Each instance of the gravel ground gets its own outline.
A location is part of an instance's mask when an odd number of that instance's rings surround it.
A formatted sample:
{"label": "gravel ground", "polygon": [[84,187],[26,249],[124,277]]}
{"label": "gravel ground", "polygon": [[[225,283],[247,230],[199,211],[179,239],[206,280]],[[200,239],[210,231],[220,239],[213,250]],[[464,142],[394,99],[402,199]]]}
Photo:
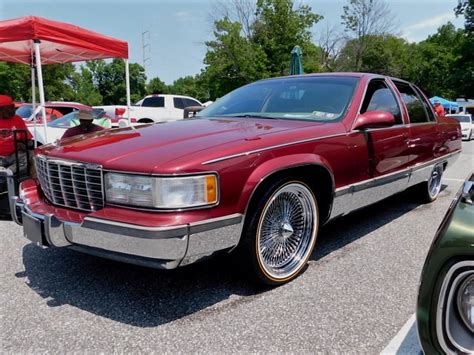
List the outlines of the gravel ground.
{"label": "gravel ground", "polygon": [[290,284],[274,289],[264,291],[251,288],[229,264],[225,257],[173,271],[164,272],[115,262],[61,249],[39,249],[23,239],[21,228],[10,221],[0,221],[0,263],[1,269],[0,352],[20,352],[179,352],[337,352],[378,353],[385,347],[414,312],[418,283],[423,262],[435,232],[461,182],[474,167],[474,141],[464,144],[464,151],[454,167],[446,171],[443,190],[435,204],[418,205],[409,193],[403,193],[331,223],[321,231],[317,246],[306,272]]}

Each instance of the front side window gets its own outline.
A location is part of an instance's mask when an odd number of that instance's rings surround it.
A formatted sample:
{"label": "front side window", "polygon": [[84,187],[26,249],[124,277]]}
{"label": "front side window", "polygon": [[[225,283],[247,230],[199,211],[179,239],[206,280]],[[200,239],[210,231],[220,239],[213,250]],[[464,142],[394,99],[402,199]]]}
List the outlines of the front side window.
{"label": "front side window", "polygon": [[144,99],[141,106],[144,107],[164,107],[164,97],[156,96],[152,96],[154,97],[149,97]]}
{"label": "front side window", "polygon": [[394,83],[399,91],[406,106],[409,114],[410,123],[425,123],[430,121],[425,108],[423,102],[419,96],[415,93],[411,86],[405,83],[394,81]]}
{"label": "front side window", "polygon": [[359,80],[357,77],[343,76],[312,76],[306,77],[275,79],[266,80],[247,85],[235,90],[218,100],[212,105],[200,112],[197,116],[206,117],[254,117],[265,118],[319,121],[334,121],[342,119],[352,99],[353,94]]}
{"label": "front side window", "polygon": [[364,113],[368,111],[384,111],[392,113],[395,119],[395,124],[401,124],[403,123],[400,109],[396,99],[393,93],[382,79],[373,79],[369,84],[367,88],[366,95],[362,105],[360,113]]}

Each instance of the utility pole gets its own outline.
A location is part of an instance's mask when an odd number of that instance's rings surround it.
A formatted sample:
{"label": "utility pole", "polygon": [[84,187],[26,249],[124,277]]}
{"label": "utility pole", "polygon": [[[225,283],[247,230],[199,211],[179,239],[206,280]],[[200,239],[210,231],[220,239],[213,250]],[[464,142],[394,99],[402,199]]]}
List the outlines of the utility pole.
{"label": "utility pole", "polygon": [[142,32],[142,46],[143,62],[143,66],[146,73],[147,65],[148,67],[151,63],[151,50],[150,35],[150,31],[146,31]]}

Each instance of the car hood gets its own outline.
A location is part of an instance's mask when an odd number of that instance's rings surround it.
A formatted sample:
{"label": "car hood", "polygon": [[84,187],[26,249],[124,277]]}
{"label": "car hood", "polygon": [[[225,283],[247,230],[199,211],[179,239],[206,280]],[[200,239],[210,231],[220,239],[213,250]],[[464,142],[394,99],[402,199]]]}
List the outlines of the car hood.
{"label": "car hood", "polygon": [[308,126],[316,127],[325,126],[321,123],[299,121],[243,118],[233,119],[228,118],[214,119],[201,119],[197,119],[168,122],[132,128],[109,130],[87,135],[83,135],[62,141],[59,145],[49,145],[39,149],[38,153],[62,159],[95,163],[101,165],[106,169],[141,172],[145,173],[178,172],[183,169],[186,161],[197,163],[218,157],[268,146],[270,139],[272,144],[280,144],[288,140],[288,133],[304,132]]}

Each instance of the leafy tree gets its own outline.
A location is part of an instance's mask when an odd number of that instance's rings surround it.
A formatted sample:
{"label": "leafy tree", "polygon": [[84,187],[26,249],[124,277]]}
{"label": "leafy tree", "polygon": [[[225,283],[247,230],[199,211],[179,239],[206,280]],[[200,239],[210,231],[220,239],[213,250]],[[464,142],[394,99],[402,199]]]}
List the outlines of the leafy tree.
{"label": "leafy tree", "polygon": [[102,97],[94,83],[92,72],[85,66],[81,66],[77,72],[72,75],[71,85],[74,92],[75,100],[88,105],[98,105],[102,104]]}
{"label": "leafy tree", "polygon": [[0,62],[0,93],[3,94],[9,95],[15,99],[13,100],[25,102],[31,100],[31,73],[30,68],[26,65]]}
{"label": "leafy tree", "polygon": [[231,22],[229,19],[225,18],[215,23],[214,40],[206,42],[208,50],[203,61],[207,66],[203,74],[203,82],[208,86],[210,99],[214,99],[221,96],[238,87],[267,76],[267,58],[261,47],[253,43],[248,39],[241,35],[241,25],[236,22]]}
{"label": "leafy tree", "polygon": [[[91,61],[86,64],[88,69],[91,71],[94,83],[103,99],[103,104],[107,105],[112,104],[126,104],[125,62],[121,59],[113,59],[109,64],[103,60],[95,61]],[[130,78],[131,98],[132,102],[140,100],[146,93],[145,82],[146,84],[146,77],[144,69],[141,65],[135,63],[131,63],[129,68],[130,74]]]}
{"label": "leafy tree", "polygon": [[174,81],[170,88],[170,92],[176,94],[190,96],[195,98],[201,101],[201,102],[205,102],[209,100],[209,93],[207,89],[207,83],[202,75],[197,75],[195,76],[186,76],[178,79]]}
{"label": "leafy tree", "polygon": [[474,12],[474,0],[465,0],[460,1],[455,11],[456,15],[464,15],[465,19],[465,35],[461,44],[458,48],[458,59],[456,62],[455,72],[452,74],[453,78],[456,83],[455,85],[457,96],[472,97],[474,93]]}
{"label": "leafy tree", "polygon": [[360,71],[362,63],[362,55],[370,44],[370,40],[374,39],[373,35],[384,35],[391,32],[394,27],[393,18],[387,3],[382,0],[349,0],[349,4],[343,7],[343,15],[341,15],[341,20],[349,39],[356,40],[351,43],[353,50],[353,54],[352,58],[354,71]]}
{"label": "leafy tree", "polygon": [[151,79],[149,83],[146,86],[146,90],[147,94],[155,94],[159,93],[160,94],[164,94],[171,93],[169,86],[157,77],[154,77],[156,78]]}
{"label": "leafy tree", "polygon": [[252,26],[253,30],[253,41],[262,48],[267,58],[268,65],[267,69],[271,76],[276,76],[288,74],[292,48],[297,44],[303,49],[303,60],[308,64],[316,53],[316,48],[312,42],[311,29],[323,17],[311,11],[311,7],[307,5],[301,5],[295,9],[293,0],[257,0],[257,18],[255,22]]}
{"label": "leafy tree", "polygon": [[71,101],[75,100],[74,93],[70,84],[72,77],[75,72],[75,68],[73,64],[68,63],[62,64],[46,65],[42,66],[43,78],[45,97],[47,101],[54,101],[58,100]]}

